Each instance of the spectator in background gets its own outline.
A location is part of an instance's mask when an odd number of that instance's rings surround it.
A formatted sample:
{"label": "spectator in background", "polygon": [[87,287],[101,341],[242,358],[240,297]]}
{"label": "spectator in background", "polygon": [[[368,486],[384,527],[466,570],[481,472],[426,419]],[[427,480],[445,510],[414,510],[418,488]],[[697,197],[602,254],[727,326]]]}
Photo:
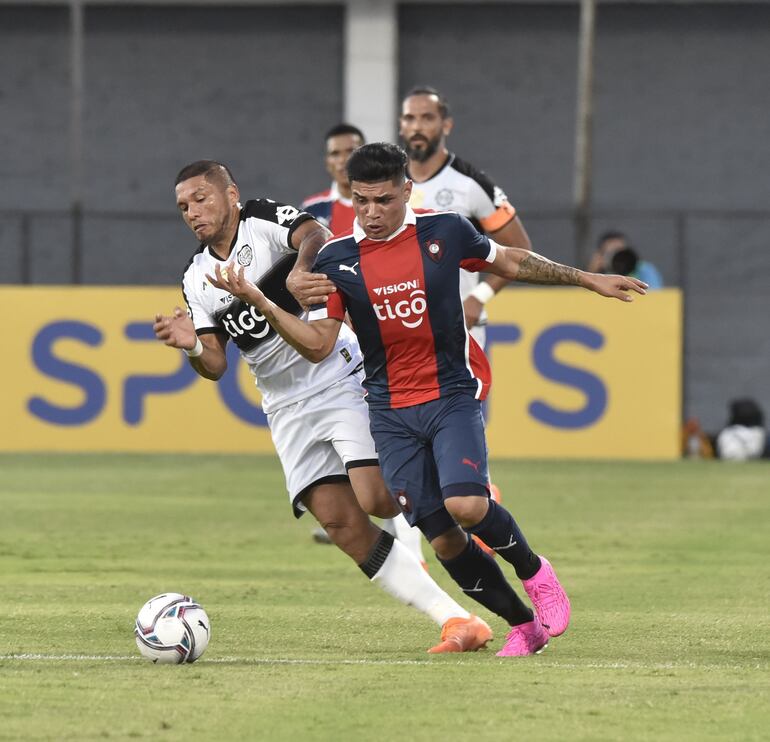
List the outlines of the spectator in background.
{"label": "spectator in background", "polygon": [[365,143],[365,138],[361,130],[351,124],[340,123],[327,131],[324,137],[325,143],[325,168],[333,180],[329,189],[308,197],[302,203],[301,208],[312,215],[315,219],[328,228],[336,235],[347,231],[352,228],[354,214],[351,199],[351,188],[347,176],[346,165],[351,153],[358,147]]}
{"label": "spectator in background", "polygon": [[603,273],[614,273],[633,277],[643,281],[648,285],[649,289],[659,289],[663,287],[663,281],[660,272],[654,264],[641,258],[636,250],[630,245],[627,236],[622,232],[613,230],[603,233],[599,239],[597,247],[588,264],[588,271]]}

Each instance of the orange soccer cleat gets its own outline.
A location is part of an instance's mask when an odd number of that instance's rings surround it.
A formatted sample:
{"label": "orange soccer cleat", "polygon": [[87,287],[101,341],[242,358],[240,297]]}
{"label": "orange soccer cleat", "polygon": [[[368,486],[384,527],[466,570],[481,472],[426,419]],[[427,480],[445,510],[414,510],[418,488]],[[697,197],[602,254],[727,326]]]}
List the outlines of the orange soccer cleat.
{"label": "orange soccer cleat", "polygon": [[476,616],[472,615],[468,618],[451,618],[443,625],[441,635],[441,642],[428,650],[428,653],[446,653],[476,651],[484,647],[493,637],[492,630],[483,620]]}

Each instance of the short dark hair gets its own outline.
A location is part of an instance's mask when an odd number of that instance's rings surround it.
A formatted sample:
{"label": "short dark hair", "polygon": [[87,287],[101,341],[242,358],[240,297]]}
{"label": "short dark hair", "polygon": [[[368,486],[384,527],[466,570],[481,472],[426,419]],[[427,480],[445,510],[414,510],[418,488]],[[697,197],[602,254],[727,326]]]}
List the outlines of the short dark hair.
{"label": "short dark hair", "polygon": [[397,181],[404,181],[406,177],[406,168],[408,159],[405,151],[397,145],[379,142],[364,145],[355,150],[351,155],[347,164],[347,172],[349,180],[367,183],[377,183],[388,180]]}
{"label": "short dark hair", "polygon": [[362,131],[357,127],[348,123],[342,122],[330,128],[324,136],[324,141],[328,141],[328,139],[335,136],[348,135],[354,135],[359,137],[364,144],[366,139]]}
{"label": "short dark hair", "polygon": [[445,119],[451,116],[451,110],[448,101],[444,95],[434,87],[428,86],[416,86],[407,92],[403,99],[404,100],[411,97],[420,95],[431,96],[435,96],[438,100],[438,104],[439,112],[442,118]]}
{"label": "short dark hair", "polygon": [[626,234],[618,230],[608,230],[601,234],[598,239],[597,245],[602,245],[606,241],[613,239],[618,239],[628,243],[628,238]]}
{"label": "short dark hair", "polygon": [[220,185],[223,189],[236,184],[230,169],[225,165],[219,162],[211,160],[198,160],[182,168],[177,175],[174,184],[174,186],[188,179],[202,175],[210,182]]}

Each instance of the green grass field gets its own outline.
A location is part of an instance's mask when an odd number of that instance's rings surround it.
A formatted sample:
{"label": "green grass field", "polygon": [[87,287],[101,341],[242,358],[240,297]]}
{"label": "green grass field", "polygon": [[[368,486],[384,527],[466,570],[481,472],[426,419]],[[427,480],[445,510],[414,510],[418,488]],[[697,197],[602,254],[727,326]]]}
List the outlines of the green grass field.
{"label": "green grass field", "polygon": [[[542,655],[518,660],[494,657],[507,629],[497,617],[479,610],[496,632],[493,650],[467,655],[428,656],[424,651],[438,638],[438,629],[426,618],[384,596],[337,549],[312,543],[310,516],[296,522],[290,514],[279,467],[272,457],[0,456],[0,739],[294,740],[765,740],[770,730],[770,466],[691,462],[669,464],[492,462],[495,479],[533,546],[551,558],[573,602],[573,624]],[[139,659],[131,631],[136,613],[146,599],[162,591],[184,591],[200,600],[212,620],[212,641],[203,659],[191,666],[156,666]],[[431,574],[466,606],[470,605],[431,557]]]}

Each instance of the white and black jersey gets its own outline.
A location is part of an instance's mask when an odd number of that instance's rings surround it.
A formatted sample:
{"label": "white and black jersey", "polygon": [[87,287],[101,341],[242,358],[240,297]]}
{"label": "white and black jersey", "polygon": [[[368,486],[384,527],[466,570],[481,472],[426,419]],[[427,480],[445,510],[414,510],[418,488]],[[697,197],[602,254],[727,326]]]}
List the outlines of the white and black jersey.
{"label": "white and black jersey", "polygon": [[[414,182],[409,204],[412,208],[442,211],[454,211],[469,219],[479,230],[490,234],[503,227],[515,217],[516,211],[509,201],[504,191],[485,174],[451,152],[446,162],[439,171],[424,182]],[[463,270],[461,274],[460,289],[464,299],[478,284],[481,275]],[[486,313],[482,312],[480,323],[486,323]]]}
{"label": "white and black jersey", "polygon": [[255,308],[210,284],[205,275],[215,275],[215,264],[231,272],[244,267],[244,277],[259,287],[267,297],[284,309],[298,316],[303,316],[302,310],[285,287],[286,277],[296,261],[297,253],[291,245],[292,232],[301,224],[313,218],[310,214],[269,199],[249,200],[241,210],[240,223],[228,259],[223,259],[203,244],[192,257],[183,274],[182,287],[189,314],[199,335],[213,332],[224,334],[236,344],[255,378],[262,395],[262,403],[265,414],[311,396],[349,374],[363,361],[356,337],[346,325],[342,326],[334,351],[321,363],[313,364],[302,357],[282,339]]}

